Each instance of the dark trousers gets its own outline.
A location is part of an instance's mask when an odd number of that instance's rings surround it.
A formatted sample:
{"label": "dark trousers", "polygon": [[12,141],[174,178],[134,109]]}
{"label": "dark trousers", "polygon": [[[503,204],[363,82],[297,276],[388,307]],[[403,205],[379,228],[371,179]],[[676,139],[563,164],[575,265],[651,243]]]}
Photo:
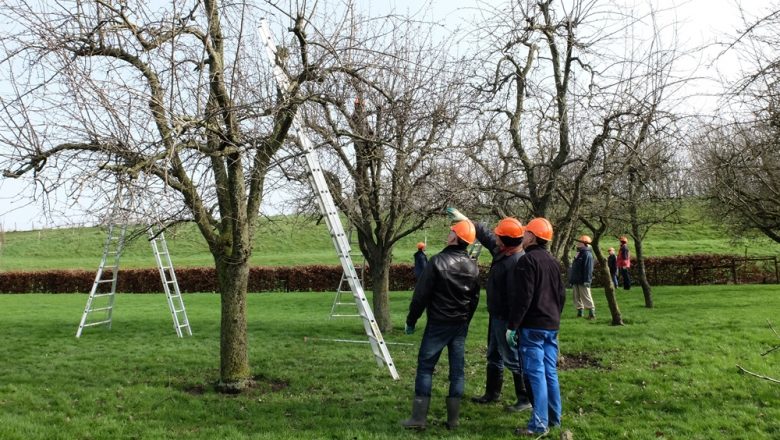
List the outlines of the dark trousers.
{"label": "dark trousers", "polygon": [[415,396],[431,396],[433,371],[444,348],[447,347],[449,364],[449,380],[450,384],[448,397],[462,397],[464,391],[465,377],[465,343],[469,323],[453,324],[442,324],[427,322],[418,354],[418,362],[415,383]]}

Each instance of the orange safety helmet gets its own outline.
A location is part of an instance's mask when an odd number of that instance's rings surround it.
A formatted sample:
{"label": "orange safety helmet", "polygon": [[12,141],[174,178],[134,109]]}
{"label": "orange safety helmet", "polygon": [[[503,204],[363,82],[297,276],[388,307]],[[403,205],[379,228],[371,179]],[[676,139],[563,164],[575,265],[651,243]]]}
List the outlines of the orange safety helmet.
{"label": "orange safety helmet", "polygon": [[591,238],[587,235],[582,235],[575,241],[578,241],[585,244],[591,244],[592,242]]}
{"label": "orange safety helmet", "polygon": [[620,242],[623,243],[627,243],[628,240],[627,239],[625,236],[621,236],[619,239]]}
{"label": "orange safety helmet", "polygon": [[451,230],[456,234],[456,236],[466,243],[471,244],[475,241],[476,237],[476,231],[474,226],[472,222],[468,220],[463,220],[451,226]]}
{"label": "orange safety helmet", "polygon": [[506,217],[499,221],[499,222],[493,232],[498,236],[502,236],[514,238],[521,238],[523,235],[525,230],[522,225],[520,221],[515,218],[511,217]]}
{"label": "orange safety helmet", "polygon": [[426,246],[424,242],[418,242],[417,245],[416,244],[418,250],[422,250],[425,249]]}
{"label": "orange safety helmet", "polygon": [[526,226],[526,231],[531,233],[538,238],[548,241],[551,241],[553,237],[553,228],[550,222],[546,219],[542,217],[538,217],[531,220]]}

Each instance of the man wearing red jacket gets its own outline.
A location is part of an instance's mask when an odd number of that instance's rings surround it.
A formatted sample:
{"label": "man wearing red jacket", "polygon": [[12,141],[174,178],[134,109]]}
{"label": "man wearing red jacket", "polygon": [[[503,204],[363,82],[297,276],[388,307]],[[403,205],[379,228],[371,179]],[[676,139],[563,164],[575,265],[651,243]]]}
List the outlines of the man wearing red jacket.
{"label": "man wearing red jacket", "polygon": [[624,290],[630,290],[631,286],[631,280],[629,272],[630,264],[630,255],[629,250],[627,244],[627,238],[623,235],[620,239],[620,246],[617,258],[617,265],[622,279],[623,285]]}

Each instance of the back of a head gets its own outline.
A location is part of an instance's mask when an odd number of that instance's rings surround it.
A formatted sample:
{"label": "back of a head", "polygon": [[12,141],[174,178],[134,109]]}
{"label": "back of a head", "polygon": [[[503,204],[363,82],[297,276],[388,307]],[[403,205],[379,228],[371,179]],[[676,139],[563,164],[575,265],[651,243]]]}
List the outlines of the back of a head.
{"label": "back of a head", "polygon": [[476,239],[476,230],[472,222],[468,220],[463,220],[451,226],[451,231],[453,231],[460,241],[464,242],[466,245],[474,243]]}
{"label": "back of a head", "polygon": [[547,219],[542,217],[538,217],[531,220],[527,225],[525,230],[533,234],[537,239],[537,244],[543,245],[552,240],[553,236],[553,228],[551,224]]}
{"label": "back of a head", "polygon": [[418,242],[416,246],[417,246],[417,249],[422,251],[423,250],[427,247],[426,246],[424,242]]}

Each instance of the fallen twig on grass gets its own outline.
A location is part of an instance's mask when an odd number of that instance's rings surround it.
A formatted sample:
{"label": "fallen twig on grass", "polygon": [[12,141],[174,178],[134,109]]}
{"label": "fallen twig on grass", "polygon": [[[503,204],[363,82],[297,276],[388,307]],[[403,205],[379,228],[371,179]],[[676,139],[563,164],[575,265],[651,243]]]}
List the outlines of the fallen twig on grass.
{"label": "fallen twig on grass", "polygon": [[776,331],[772,325],[771,320],[770,322],[768,318],[767,320],[767,324],[768,322],[769,327],[774,333],[778,338],[780,338],[780,334]]}
{"label": "fallen twig on grass", "polygon": [[775,379],[770,377],[757,374],[750,371],[737,364],[736,366],[743,372],[756,377],[767,380],[771,382],[777,383],[780,384],[780,380]]}
{"label": "fallen twig on grass", "polygon": [[[772,325],[771,320],[770,322],[767,318],[767,322],[769,327],[774,333],[778,338],[780,338],[780,334],[776,331]],[[778,345],[761,354],[761,356],[764,356],[778,349],[780,349],[780,345]]]}
{"label": "fallen twig on grass", "polygon": [[778,345],[765,352],[761,354],[761,356],[765,356],[765,355],[770,353],[778,349],[780,349],[780,345]]}

